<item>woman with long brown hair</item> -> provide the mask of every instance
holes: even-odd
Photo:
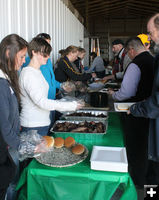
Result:
[[[20,131],[19,114],[20,90],[19,88],[17,72],[22,64],[25,62],[25,56],[27,49],[27,43],[24,39],[19,36],[15,34],[12,34],[7,36],[1,41],[0,46],[0,104],[0,160],[0,199],[4,199],[9,184],[14,178],[17,167],[14,159],[17,155],[16,151],[19,149],[20,141],[18,135]]]

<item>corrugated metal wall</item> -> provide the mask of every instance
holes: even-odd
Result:
[[[54,62],[58,59],[58,50],[65,48],[70,45],[83,46],[84,31],[84,27],[79,21],[61,0],[0,0],[0,40],[7,35],[13,33],[17,33],[28,41],[29,41],[35,36],[39,33],[44,32],[48,33],[52,38],[51,42],[53,49],[52,55]]]

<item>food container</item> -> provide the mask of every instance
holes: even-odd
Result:
[[[122,102],[118,103],[114,103],[114,108],[116,112],[127,112],[129,108],[132,107],[130,106],[136,103],[134,102]],[[118,107],[119,105],[123,105],[123,104],[129,107],[128,108],[128,109],[124,109],[122,110],[121,108],[121,111]]]
[[[50,151],[43,153],[41,153],[41,155],[37,157],[36,156],[36,160],[42,164],[53,167],[67,167],[75,165],[83,161],[87,158],[88,154],[88,148],[83,145],[85,149],[84,151],[81,155],[77,155],[73,154],[70,148],[63,147],[58,149],[53,147]]]
[[[101,107],[101,108],[109,106],[108,105],[108,94],[104,92],[91,92],[89,93],[90,97],[90,105],[94,107]]]
[[[80,121],[64,120],[57,120],[54,125],[51,129],[50,132],[55,134],[57,138],[58,137],[62,137],[65,138],[69,136],[71,136],[75,138],[76,140],[85,139],[89,139],[87,140],[93,139],[91,140],[96,140],[96,136],[99,139],[100,136],[101,138],[105,135],[107,130],[107,126],[108,122],[105,120],[102,121],[104,122],[98,121],[94,121],[93,122],[98,123],[102,123],[104,127],[104,131],[99,133],[100,132],[96,133],[92,132],[87,133],[89,132],[78,132],[62,131],[58,131],[57,132],[56,127],[58,123],[62,123],[64,128],[65,126],[65,124],[63,123],[67,122],[75,124],[84,123],[84,121]],[[87,123],[88,123],[92,122],[92,121],[87,121]]]
[[[81,120],[92,121],[90,120],[95,121],[100,121],[107,120],[108,118],[108,113],[107,111],[91,110],[87,110],[81,109],[83,110],[79,110],[75,112],[66,112],[63,116],[62,114],[62,118],[66,119],[67,120],[74,120],[74,121],[78,120],[83,121]],[[74,116],[71,115],[75,114],[74,115]],[[102,116],[103,114],[103,118]]]
[[[91,169],[98,170],[107,171],[124,172],[128,172],[128,165],[126,153],[126,149],[121,147],[112,147],[98,146],[94,146],[92,152],[90,160],[91,164]]]

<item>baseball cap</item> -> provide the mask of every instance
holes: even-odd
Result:
[[[138,39],[139,37],[140,39],[141,40],[143,44],[148,43],[149,45],[150,41],[148,39],[148,35],[146,34],[141,34],[137,35]]]
[[[115,39],[112,43],[112,45],[115,45],[120,44],[124,45],[124,42],[120,39]]]

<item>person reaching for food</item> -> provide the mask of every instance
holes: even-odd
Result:
[[[28,47],[28,53],[31,60],[28,66],[21,71],[19,79],[19,82],[21,90],[21,111],[20,116],[22,131],[33,130],[37,130],[38,133],[42,135],[47,135],[49,128],[50,123],[50,119],[49,115],[51,110],[64,111],[73,111],[80,108],[84,105],[76,101],[68,102],[69,101],[62,102],[58,100],[54,100],[48,99],[48,91],[49,87],[47,82],[42,74],[40,70],[40,66],[46,64],[50,54],[52,48],[48,42],[42,38],[33,38]]]

